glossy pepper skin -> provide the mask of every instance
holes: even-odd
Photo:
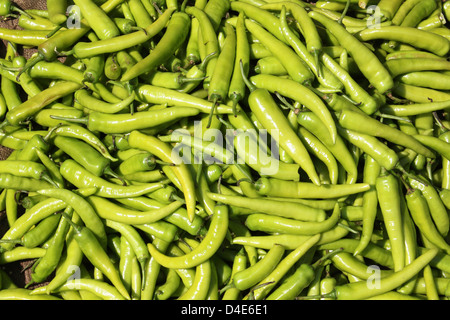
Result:
[[[159,252],[152,244],[147,244],[151,255],[163,266],[171,268],[186,268],[195,267],[207,261],[219,248],[227,232],[228,224],[229,209],[227,205],[220,204],[216,204],[209,228],[207,233],[200,244],[187,254],[179,257],[168,257]]]
[[[79,245],[82,251],[88,260],[108,277],[123,297],[130,299],[129,293],[124,286],[119,274],[116,268],[93,232],[89,228],[75,224],[68,218],[67,220],[75,230],[74,238]]]

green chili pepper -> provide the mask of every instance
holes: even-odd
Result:
[[[129,294],[125,288],[115,267],[112,263],[105,251],[103,246],[102,246],[93,232],[89,228],[76,224],[67,217],[67,220],[75,231],[74,237],[87,259],[107,277],[113,284],[124,298],[130,299]]]
[[[149,151],[149,152],[167,163],[174,163],[177,161],[173,157],[172,152],[172,148],[167,144],[154,137],[143,134],[136,131],[132,131],[129,136],[130,146]],[[189,217],[192,220],[195,214],[195,189],[191,173],[185,164],[181,163],[176,167],[174,167],[175,172],[182,186],[186,202]]]
[[[9,16],[15,12],[20,13],[18,14],[24,15],[29,17],[29,15],[28,13],[17,6],[11,1],[9,0],[2,0],[0,3],[0,16],[8,17]]]
[[[394,169],[399,163],[399,156],[394,150],[390,148],[384,143],[375,137],[349,130],[338,127],[338,131],[341,135],[345,139],[362,150],[368,155],[374,158],[380,165],[388,170]]]
[[[193,66],[186,74],[180,72],[156,71],[149,73],[145,81],[149,84],[160,87],[182,91],[184,92],[188,88],[196,87],[204,78],[199,74],[195,74],[198,69],[197,67]],[[190,71],[193,67],[195,69]]]
[[[130,11],[133,16],[136,25],[142,28],[145,28],[152,24],[152,19],[150,15],[143,4],[140,0],[130,0],[132,1],[128,1],[128,6],[129,4]]]
[[[46,167],[42,164],[37,162],[26,160],[7,160],[1,162],[0,169],[0,173],[4,173],[11,174],[17,176],[31,178],[46,181],[51,184],[55,183],[51,178],[49,173]]]
[[[0,240],[0,242],[5,243],[9,242],[19,244],[23,246],[28,248],[32,248],[37,247],[42,244],[49,239],[56,229],[60,220],[61,216],[58,212],[45,218],[41,221],[36,224],[36,226],[24,234],[21,239],[4,239]]]
[[[326,296],[334,299],[343,300],[366,299],[395,289],[413,277],[423,269],[436,255],[438,251],[437,249],[431,249],[420,256],[402,270],[380,279],[379,286],[367,287],[366,281],[355,282],[336,286],[334,290]]]
[[[203,9],[193,6],[195,7],[187,7],[185,12],[195,18],[198,23],[198,30],[197,41],[200,55],[201,59],[205,59],[206,57],[211,56],[206,66],[206,75],[208,78],[204,80],[203,86],[206,88],[209,84],[210,78],[215,67],[220,50],[217,35],[213,23],[210,19],[207,13]],[[202,53],[203,48],[204,52]]]
[[[276,57],[272,55],[258,59],[254,68],[254,71],[259,74],[264,74],[276,76],[287,76],[288,74],[287,70],[280,60]]]
[[[95,32],[97,36],[101,39],[109,39],[120,35],[120,31],[114,23],[112,19],[108,16],[106,12],[104,11],[92,1],[76,0],[75,3],[80,9],[83,16],[88,22],[90,26]]]
[[[445,109],[449,105],[449,101],[440,101],[442,102],[436,101],[438,102],[418,103],[414,103],[406,105],[387,104],[380,108],[380,112],[397,116],[412,116],[438,111]]]
[[[445,101],[449,101],[449,95],[447,92],[423,87],[414,86],[406,84],[399,82],[397,82],[393,90],[394,94],[402,98],[410,101],[416,103],[429,103],[430,101],[434,102]]]
[[[416,72],[412,72],[404,74],[399,77],[399,81],[403,82],[403,83],[415,86],[423,86],[434,89],[439,90],[448,90],[449,79],[448,75],[437,72],[431,71],[420,71]]]
[[[285,201],[283,209],[279,207],[279,202],[268,199],[251,199],[244,197],[211,193],[207,193],[209,197],[216,201],[228,204],[229,205],[247,208],[255,212],[259,212],[306,221],[322,221],[326,219],[325,211],[323,210],[307,206],[300,203]]]
[[[336,206],[332,214],[323,221],[303,221],[260,213],[255,213],[248,215],[245,221],[248,228],[253,231],[276,232],[303,235],[312,235],[330,230],[332,228],[337,224],[340,218],[340,209]]]
[[[115,53],[113,53],[108,55],[105,61],[104,72],[105,75],[108,79],[113,80],[118,80],[120,77],[122,73],[121,69],[117,61]]]
[[[0,299],[5,300],[45,300],[49,301],[62,300],[62,298],[58,297],[55,295],[35,295],[31,294],[33,290],[22,288],[10,288],[2,290],[1,289]]]
[[[393,77],[397,77],[401,75],[419,71],[450,70],[450,63],[447,61],[442,61],[438,59],[430,58],[400,58],[386,61],[385,64],[386,67],[392,75]]]
[[[254,290],[243,299],[247,299],[253,298],[255,300],[264,300],[269,293],[281,280],[287,273],[309,250],[315,246],[321,235],[312,235],[308,240],[285,256],[270,274],[258,283]]]
[[[200,111],[198,109],[191,107],[174,107],[157,110],[152,110],[144,111],[133,114],[126,114],[122,113],[112,114],[96,111],[89,113],[86,117],[75,119],[60,117],[56,116],[52,116],[53,119],[62,120],[84,124],[86,124],[87,129],[94,132],[96,131],[105,133],[114,134],[127,133],[133,130],[151,128],[158,125],[170,122],[172,120],[177,120],[181,118],[197,115]]]
[[[248,247],[266,249],[270,249],[275,244],[281,244],[288,250],[293,250],[308,240],[311,237],[308,235],[277,234],[275,235],[265,235],[259,236],[255,235],[247,236],[236,236],[231,243]],[[331,229],[321,233],[321,238],[317,245],[325,245],[344,238],[349,233],[348,228],[348,224],[345,220],[341,219],[340,223]]]
[[[94,42],[77,42],[72,48],[70,53],[73,53],[78,58],[85,58],[94,56],[98,54],[118,52],[146,42],[159,33],[166,25],[175,9],[167,9],[157,20],[145,29],[136,31],[129,34],[114,37],[110,39],[102,40]]]
[[[22,100],[20,96],[18,88],[16,83],[6,77],[2,77],[1,82],[1,92],[4,98],[4,103],[6,104],[7,110],[13,109],[21,104],[22,104]],[[6,54],[5,59],[13,61],[17,50],[13,44],[9,42],[8,45]],[[6,113],[6,109],[4,113]]]
[[[193,280],[192,285],[176,300],[205,300],[208,295],[211,283],[212,271],[213,273],[212,266],[211,267],[212,261],[208,259],[196,266],[195,272],[195,276]],[[191,247],[198,244],[195,240],[187,239],[186,240]],[[188,254],[187,250],[184,251]]]
[[[49,277],[49,276],[56,268],[61,258],[61,256],[65,242],[65,238],[67,234],[70,225],[67,223],[66,219],[60,219],[57,227],[54,234],[50,240],[49,246],[46,251],[45,255],[38,260],[37,265],[33,266],[33,271],[31,275],[31,281],[27,285],[27,286],[33,283],[40,283]],[[70,217],[74,209],[70,206],[65,209],[65,213]]]
[[[151,244],[148,244],[148,248],[152,256],[162,265],[169,268],[187,268],[200,265],[206,261],[217,251],[225,237],[228,226],[228,206],[219,204],[216,204],[208,232],[197,247],[189,253],[180,257],[169,257],[162,254]]]
[[[34,225],[43,219],[59,211],[64,209],[67,205],[62,201],[54,198],[44,200],[38,203],[30,209],[25,213],[19,217],[3,236],[1,240],[10,239],[19,239]],[[1,245],[4,250],[10,250],[15,245],[12,243],[5,243]]]
[[[273,76],[265,75],[257,75],[250,78],[250,81],[258,88],[262,88],[268,90],[273,93],[277,92],[281,95],[299,102],[303,104],[319,117],[328,130],[332,141],[335,142],[337,133],[336,130],[336,126],[330,112],[326,106],[314,92],[307,87],[289,79],[279,79]]]
[[[405,251],[404,236],[402,227],[401,210],[399,195],[399,185],[396,177],[382,168],[380,175],[377,179],[375,184],[378,198],[384,222],[392,247],[394,263],[395,265],[394,270],[398,271],[404,268],[405,262]]]
[[[181,282],[181,278],[180,277],[174,269],[169,269],[167,272],[167,276],[165,281],[163,284],[159,285],[155,292],[155,299],[158,300],[166,300],[168,299],[175,293],[179,286]]]
[[[391,1],[387,0],[381,0],[378,4],[380,10],[382,15],[388,20],[391,20],[395,15],[397,11],[400,7],[404,1],[400,0]]]
[[[347,110],[343,110],[340,115],[339,123],[342,127],[359,132],[386,139],[387,140],[412,149],[417,152],[424,155],[429,158],[435,158],[435,154],[414,138],[397,129],[391,127],[378,121],[373,118]],[[349,124],[351,120],[352,125]],[[350,121],[349,116],[352,118]]]
[[[208,88],[208,100],[213,102],[213,104],[207,126],[208,129],[211,124],[213,114],[217,103],[224,102],[228,96],[228,93],[234,65],[236,53],[236,33],[233,27],[228,22],[225,25],[226,40],[217,59],[213,73],[212,73]]]
[[[81,19],[79,28],[71,28],[62,30],[45,41],[38,44],[38,52],[36,56],[28,61],[26,66],[20,71],[23,73],[36,63],[43,60],[52,61],[56,59],[61,52],[72,46],[86,34],[91,30],[86,19]],[[99,7],[104,11],[103,14],[111,12],[119,3],[123,2],[123,0],[108,0]]]
[[[304,128],[299,126],[297,130],[299,136],[302,141],[310,152],[321,161],[323,162],[328,169],[328,178],[331,184],[337,184],[339,176],[339,169],[337,161],[334,156],[322,142],[314,135]],[[293,114],[294,118],[293,121],[297,122],[297,116]]]
[[[123,82],[133,79],[146,72],[151,71],[166,60],[169,55],[173,54],[178,47],[184,40],[187,36],[189,28],[190,20],[189,16],[183,12],[177,12],[173,14],[168,23],[167,30],[164,34],[163,38],[159,40],[157,46],[153,49],[149,55],[123,74],[121,78]]]
[[[83,73],[84,78],[84,82],[95,83],[99,82],[101,76],[103,76],[105,63],[105,59],[104,55],[97,55],[97,56],[89,58],[89,59],[86,64],[86,68]]]
[[[118,174],[122,176],[144,171],[151,170],[155,169],[156,165],[155,159],[150,153],[146,152],[142,152],[131,156],[131,157],[126,159],[120,163],[116,170]]]
[[[47,0],[46,3],[48,12],[49,20],[53,23],[57,25],[60,25],[64,23],[67,19],[66,12],[68,5],[66,0]]]
[[[230,8],[234,11],[243,12],[246,17],[255,21],[259,23],[279,40],[283,42],[283,43],[287,43],[282,33],[279,19],[267,10],[249,3],[239,2],[232,2]]]
[[[272,272],[283,257],[285,252],[285,248],[281,245],[276,244],[270,249],[264,257],[255,264],[235,274],[233,278],[233,282],[222,289],[223,290],[227,290],[230,288],[236,288],[241,291],[247,290],[254,286],[262,280]]]
[[[52,102],[64,96],[72,93],[81,88],[80,84],[72,82],[59,82],[54,86],[46,89],[39,93],[35,96],[25,101],[20,105],[13,109],[7,112],[6,117],[6,121],[11,124],[17,125],[26,120],[27,118],[32,116]]]
[[[0,173],[0,187],[10,189],[30,191],[36,191],[39,189],[45,188],[54,187],[54,185],[50,183],[45,181],[32,178],[23,177],[6,173]]]
[[[409,179],[409,183],[412,187],[417,189],[421,191],[422,195],[426,200],[432,219],[440,234],[444,236],[447,235],[449,227],[448,215],[443,214],[447,211],[439,196],[437,191],[432,185],[421,182],[413,179]]]
[[[106,113],[117,113],[121,111],[130,106],[130,105],[134,100],[135,96],[133,92],[129,97],[115,104],[111,104],[103,101],[92,96],[87,90],[82,89],[78,90],[74,93],[75,100],[85,107],[91,110]]]
[[[86,199],[72,191],[65,189],[53,188],[51,189],[43,189],[38,191],[38,193],[44,195],[58,199],[62,200],[74,209],[81,218],[84,223],[95,235],[100,243],[104,246],[106,246],[106,237],[105,228],[102,222],[95,211]]]
[[[368,183],[341,184],[329,185],[323,184],[319,186],[312,184],[314,183],[304,182],[288,181],[272,178],[263,178],[265,177],[259,179],[255,184],[257,191],[262,195],[273,197],[291,198],[310,199],[332,199],[362,192],[368,191],[370,187]]]
[[[166,104],[169,106],[182,106],[196,108],[205,113],[211,113],[212,106],[210,102],[202,98],[183,92],[154,86],[146,84],[141,84],[136,89],[136,97],[138,101],[156,104]],[[233,112],[232,107],[228,106],[224,104],[216,105],[215,111],[219,114],[232,114]]]
[[[338,39],[341,46],[343,46],[354,59],[360,70],[373,86],[381,93],[389,92],[394,86],[393,80],[389,73],[372,51],[369,49],[361,42],[351,34],[342,26],[338,22],[334,21],[320,13],[313,11],[308,13],[311,18],[322,24]]]
[[[364,182],[370,184],[370,189],[364,192],[363,197],[363,208],[364,212],[363,219],[363,226],[362,233],[359,245],[355,250],[354,255],[358,255],[365,248],[366,248],[371,239],[373,232],[374,225],[377,213],[377,206],[378,200],[377,193],[375,188],[376,180],[380,173],[381,167],[373,158],[366,154],[364,163],[363,180]]]
[[[246,269],[247,267],[247,259],[248,261],[246,254],[244,253],[244,249],[240,249],[235,255],[233,260],[232,267],[232,272],[230,276],[229,282],[232,283],[234,275],[239,272]],[[234,287],[220,290],[225,292],[224,293],[222,297],[222,300],[237,300],[240,296],[240,290]]]
[[[106,147],[102,141],[93,132],[89,130],[84,127],[74,124],[69,124],[65,125],[59,126],[53,131],[56,135],[78,139],[87,143],[102,154],[105,158],[115,161],[119,160],[111,155]]]
[[[84,290],[101,297],[104,300],[125,300],[128,298],[123,296],[121,292],[114,286],[104,281],[93,279],[80,278],[82,279],[72,279],[66,282],[54,290],[55,294],[61,294],[67,291],[72,291],[76,288],[80,290]],[[42,286],[32,291],[32,296],[36,297],[49,296],[46,294],[47,286]]]
[[[125,186],[116,184],[108,181],[91,173],[85,169],[75,161],[71,159],[67,159],[60,165],[60,172],[65,179],[79,188],[89,188],[94,187],[98,189],[98,190],[95,194],[99,196],[108,197],[126,197],[142,195],[158,189],[164,186],[162,183],[148,183],[141,185],[131,185]]]
[[[245,23],[247,30],[257,37],[272,53],[276,57],[280,60],[292,79],[302,84],[306,84],[310,82],[314,76],[312,72],[306,67],[302,59],[289,47],[284,43],[275,37],[256,23],[246,19]]]
[[[111,160],[105,157],[85,142],[75,138],[68,137],[57,135],[53,140],[55,145],[87,170],[93,174],[100,177],[100,176],[107,175],[114,177],[119,177],[110,167]]]
[[[278,139],[274,138],[278,144],[289,153],[289,154],[305,171],[314,184],[320,185],[320,180],[317,175],[314,165],[305,147],[298,136],[290,126],[288,121],[275,102],[267,89],[258,88],[252,84],[249,80],[245,78],[246,84],[249,88],[251,92],[248,98],[248,102],[251,109],[257,116],[258,119],[268,131],[275,130],[279,135]],[[242,71],[242,64],[241,66],[241,73]]]
[[[299,170],[300,166],[296,163],[286,163],[276,158],[276,155],[269,155],[270,152],[264,144],[263,138],[258,141],[254,141],[260,137],[254,137],[252,129],[247,132],[237,132],[234,140],[234,144],[238,157],[238,161],[242,161],[262,175],[265,175],[285,180],[292,180],[297,181],[300,179]]]
[[[329,134],[329,131],[320,119],[312,112],[308,111],[305,111],[298,114],[297,122],[303,127],[317,137],[328,149],[345,170],[347,174],[347,178],[346,180],[347,184],[352,184],[356,182],[358,175],[357,166],[351,153],[346,144],[344,139],[339,135],[336,136],[336,141],[333,143]]]
[[[316,270],[322,266],[330,257],[334,259],[338,255],[343,253],[339,252],[333,251],[319,258],[314,264],[310,264],[302,263],[299,267],[295,269],[294,273],[287,277],[280,283],[279,287],[267,296],[266,300],[294,300],[302,291],[304,289],[310,285],[315,278],[315,274]]]
[[[150,256],[145,243],[143,239],[137,230],[132,226],[128,224],[125,224],[107,219],[105,221],[105,225],[119,232],[129,243],[135,254],[137,259],[138,259],[141,270],[143,272],[145,268],[145,265]],[[145,279],[143,279],[143,286],[145,283]]]
[[[179,208],[181,207],[182,203],[178,201],[175,201],[166,205],[162,205],[158,208],[144,211],[128,209],[117,205],[106,199],[96,196],[92,196],[87,199],[98,213],[101,218],[122,223],[131,224],[146,224],[155,222],[160,220],[175,212]]]
[[[247,35],[245,27],[245,15],[242,13],[240,13],[235,27],[236,33],[236,55],[234,61],[234,65],[230,82],[228,94],[228,98],[233,102],[233,108],[235,116],[236,114],[236,105],[245,97],[246,87],[241,74],[240,69],[240,61],[242,61],[243,66],[245,75],[248,76],[249,69],[250,51],[250,46]]]

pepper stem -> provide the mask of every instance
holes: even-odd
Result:
[[[345,7],[340,17],[337,21],[339,24],[342,24],[342,22],[345,17],[346,16],[350,6],[351,2],[350,0],[347,0]]]
[[[122,185],[125,186],[127,185],[127,182],[115,172],[113,171],[111,167],[107,166],[104,170],[104,174],[108,175],[121,181]]]
[[[21,74],[25,72],[29,69],[31,68],[39,62],[43,60],[44,60],[44,55],[39,52],[38,52],[35,58],[28,60],[24,67],[17,73],[16,77],[16,81],[19,82],[20,82],[20,78]]]
[[[231,283],[225,286],[219,291],[219,295],[223,294],[226,291],[230,289],[236,288],[235,287],[235,286],[233,282],[231,282]]]
[[[213,95],[212,100],[213,98],[213,103],[211,109],[210,116],[209,114],[208,122],[206,128],[210,128],[216,107],[218,103],[219,97],[218,95]]]
[[[285,109],[289,109],[295,112],[297,112],[297,108],[295,108],[292,104],[287,101],[287,99],[278,92],[275,91],[275,94],[277,97],[282,103],[286,108],[282,107]]]
[[[446,128],[444,124],[438,115],[438,114],[435,110],[433,113],[433,116],[435,120],[441,131],[445,133],[446,132],[450,129]]]
[[[48,141],[53,133],[60,127],[63,125],[60,122],[59,124],[51,128],[50,129],[47,133],[43,138],[44,141]]]
[[[52,115],[49,116],[53,119],[70,122],[73,123],[80,123],[86,125],[88,124],[88,116],[80,118],[72,118],[60,116]]]
[[[241,164],[237,163],[236,162],[235,166],[239,171],[245,175],[245,178],[243,178],[237,181],[246,181],[252,183],[250,184],[254,184],[252,177],[244,168]]]
[[[189,78],[184,76],[180,76],[178,79],[178,82],[181,84],[193,82],[200,82],[206,79],[207,77],[207,76],[199,78]]]
[[[374,114],[380,117],[380,118],[391,119],[399,121],[403,121],[405,122],[412,123],[412,120],[398,116],[388,114],[377,112]]]
[[[357,234],[358,234],[360,233],[349,226],[342,223],[338,223],[338,226],[347,230],[352,233]]]
[[[50,38],[51,37],[59,31],[62,27],[62,25],[55,27],[50,33],[46,35],[46,38]]]
[[[16,6],[12,6],[11,9],[13,11],[18,12],[18,13],[27,17],[30,19],[34,20],[34,17],[32,16],[27,12]]]
[[[208,64],[211,59],[215,56],[216,56],[217,53],[215,52],[211,52],[213,53],[210,53],[206,56],[205,57],[201,63],[199,67],[200,70],[205,71]]]
[[[316,269],[322,266],[324,262],[328,260],[331,257],[337,253],[341,252],[345,249],[343,248],[339,248],[334,250],[330,252],[329,252],[320,258],[313,264],[312,265],[313,269]]]
[[[236,118],[237,114],[237,106],[239,102],[242,98],[241,94],[234,92],[232,92],[230,99],[232,102],[232,106],[233,114]]]
[[[58,184],[54,181],[53,180],[50,176],[50,175],[44,172],[42,174],[41,172],[40,179],[49,183],[54,186],[54,187],[59,188]]]
[[[75,231],[75,232],[80,233],[82,228],[83,227],[73,222],[71,217],[64,211],[62,212],[61,213],[62,217],[66,219],[67,221],[72,227]]]
[[[252,84],[245,73],[245,72],[242,59],[238,62],[240,63],[240,68],[242,77],[244,82],[248,88],[251,92],[256,90],[257,88],[256,86]]]
[[[255,300],[254,291],[256,291],[258,289],[263,287],[274,283],[274,281],[269,281],[271,282],[262,283],[257,285],[251,289],[248,295],[248,300]]]
[[[185,12],[185,9],[187,5],[188,0],[183,0],[182,5],[181,3],[180,10],[178,11],[182,12]]]
[[[336,294],[334,290],[333,291],[325,294],[314,295],[308,296],[301,296],[294,298],[297,300],[312,300],[331,299],[335,300],[336,298]]]
[[[182,198],[176,194],[174,193],[172,193],[170,197],[172,200],[177,201],[184,203],[185,203],[185,199],[183,198]]]

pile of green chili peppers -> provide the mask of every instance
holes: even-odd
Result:
[[[447,300],[450,296],[450,33],[446,19],[450,19],[450,0],[339,0],[333,1],[267,0],[47,0],[47,10],[21,9],[9,0],[0,0],[0,16],[18,20],[19,29],[0,28],[6,56],[0,58],[0,145],[11,154],[0,162],[0,208],[4,213],[5,232],[0,237],[0,300],[368,300]],[[16,261],[22,263],[25,282],[17,284],[9,272]],[[23,48],[34,50],[29,58],[21,54]]]

